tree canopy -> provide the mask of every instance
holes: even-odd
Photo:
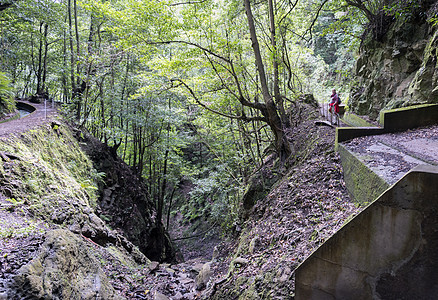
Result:
[[[61,103],[65,112],[79,127],[87,130],[111,147],[146,180],[150,195],[163,210],[165,201],[170,209],[174,190],[183,181],[189,178],[194,184],[193,199],[215,208],[234,210],[230,204],[242,194],[241,183],[247,181],[255,167],[261,165],[267,154],[274,153],[280,158],[280,166],[294,155],[293,141],[284,134],[294,123],[289,112],[297,109],[299,95],[312,92],[322,102],[332,87],[347,84],[358,39],[370,17],[389,5],[387,1],[325,0],[306,1],[272,0],[258,2],[247,0],[158,1],[128,0],[99,1],[89,0],[21,0],[1,3],[0,17],[2,26],[0,70],[8,77],[16,97],[21,98],[32,96]]]

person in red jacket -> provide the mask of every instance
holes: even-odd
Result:
[[[337,94],[335,89],[332,90],[331,101],[329,105],[330,106],[329,111],[331,113],[332,113],[332,109],[334,106],[334,113],[337,114],[339,113],[339,96]]]

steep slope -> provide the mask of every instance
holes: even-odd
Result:
[[[146,269],[150,262],[139,250],[136,246],[125,237],[124,233],[135,242],[148,242],[143,248],[160,253],[167,252],[155,247],[150,233],[155,225],[153,221],[154,207],[146,198],[138,199],[145,194],[136,193],[142,189],[133,185],[137,183],[127,167],[115,158],[104,160],[114,165],[106,165],[105,173],[96,171],[90,158],[81,150],[67,125],[54,121],[15,136],[0,137],[0,250],[0,299],[33,299],[37,298],[60,299],[110,299],[131,298],[135,290],[145,291],[143,277],[138,277],[139,282],[132,278]],[[143,232],[130,231],[123,227],[109,227],[101,218],[105,218],[99,205],[100,201],[97,182],[109,183],[113,180],[116,187],[112,186],[114,194],[111,199],[125,206],[126,217],[115,214],[114,218],[119,218],[130,226],[144,226]],[[104,148],[97,148],[97,152],[102,156],[109,155]],[[121,212],[121,208],[115,205],[115,211]],[[114,179],[127,177],[126,181]],[[114,196],[123,194],[123,198]]]
[[[146,256],[152,260],[161,261],[173,261],[175,254],[168,235],[165,231],[161,223],[156,221],[156,210],[154,202],[148,197],[147,193],[146,186],[142,181],[116,154],[113,150],[90,135],[79,132],[76,133],[77,137],[82,140],[81,146],[93,162],[93,165],[98,172],[105,174],[99,184],[99,204],[98,210],[102,216],[112,228],[120,229],[127,238],[138,247]]]
[[[334,151],[334,132],[332,128],[315,126],[313,118],[308,119],[298,123],[290,134],[295,144],[295,149],[299,150],[295,158],[297,164],[287,172],[266,197],[256,203],[243,227],[236,250],[230,259],[228,273],[218,278],[206,293],[205,299],[291,299],[294,293],[294,269],[320,244],[343,225],[346,220],[358,212],[360,208],[351,202],[343,181],[342,170],[338,155]],[[312,115],[308,108],[303,115],[308,116]]]

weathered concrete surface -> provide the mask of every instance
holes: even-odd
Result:
[[[403,132],[373,136],[362,137],[345,142],[338,145],[338,150],[341,156],[344,172],[344,177],[347,187],[353,198],[357,198],[361,203],[364,199],[368,203],[376,198],[366,199],[361,198],[360,190],[374,189],[378,186],[372,176],[377,176],[387,183],[387,187],[393,184],[403,177],[408,171],[417,166],[422,164],[438,166],[438,125],[423,128],[419,128]],[[381,188],[377,196],[387,188]],[[375,174],[367,175],[370,171]]]
[[[381,177],[374,172],[356,155],[342,144],[339,144],[338,151],[340,155],[343,168],[344,178],[348,192],[352,196],[352,200],[358,203],[364,204],[369,203],[382,194],[390,185]]]
[[[348,112],[342,116],[342,121],[349,126],[354,127],[376,127],[376,125],[369,122],[365,120],[361,117],[355,114]]]
[[[432,295],[438,295],[438,257],[436,253],[438,246],[438,233],[436,229],[438,225],[438,168],[433,166],[418,166],[406,175],[355,218],[347,224],[318,249],[296,269],[296,299],[431,299]]]

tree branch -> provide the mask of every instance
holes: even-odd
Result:
[[[374,15],[365,5],[363,1],[359,0],[346,0],[346,3],[351,6],[355,7],[364,12],[368,20],[371,22],[373,21]]]
[[[192,96],[196,103],[205,109],[215,114],[232,119],[239,120],[246,122],[255,121],[261,121],[266,122],[266,119],[263,117],[248,117],[245,115],[239,116],[229,115],[216,110],[210,108],[199,100],[195,93],[183,80],[179,79],[171,79],[172,86],[173,88],[177,87],[182,86],[187,89]],[[177,85],[173,85],[176,81]]]
[[[310,26],[306,31],[303,36],[305,36],[309,31],[310,37],[310,41],[312,38],[312,29],[316,22],[322,9],[324,6],[328,1],[329,0],[324,0],[319,7],[313,20]]]
[[[191,1],[176,3],[171,4],[168,6],[176,6],[190,4],[200,4],[205,2],[208,0],[203,0],[199,1]]]
[[[210,54],[215,57],[224,61],[228,63],[232,63],[231,62],[229,59],[222,56],[216,53],[209,49],[195,43],[181,40],[173,40],[171,41],[145,41],[147,44],[152,45],[157,45],[176,44],[183,44],[195,47],[201,50]]]

